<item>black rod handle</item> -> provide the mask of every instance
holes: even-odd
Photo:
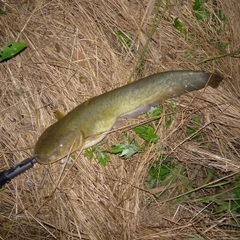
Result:
[[[26,159],[19,163],[13,166],[9,169],[5,170],[0,173],[0,188],[1,188],[7,183],[13,179],[15,177],[19,175],[32,167],[33,167],[35,162],[33,161],[34,159],[37,155],[35,155],[31,157]]]

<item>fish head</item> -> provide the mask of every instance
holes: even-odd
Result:
[[[49,128],[45,130],[41,136],[39,138],[35,146],[34,150],[34,154],[37,154],[36,161],[41,164],[49,164],[58,161],[67,156],[74,151],[82,149],[82,148],[84,141],[84,134],[79,130],[70,130],[62,132],[58,130],[59,131],[54,131],[55,129],[51,129],[52,125]]]

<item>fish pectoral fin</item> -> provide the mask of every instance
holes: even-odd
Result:
[[[112,128],[115,129],[117,129],[125,126],[126,124],[125,119],[122,118],[124,117],[119,117],[115,123]]]
[[[155,106],[159,104],[160,103],[160,99],[159,102],[156,102],[156,101],[151,104],[150,104],[143,106],[140,107],[130,112],[128,112],[120,116],[120,118],[129,118],[136,117],[140,115],[145,113],[150,110],[152,106]]]
[[[62,119],[65,115],[65,114],[58,110],[56,110],[55,109],[54,114],[58,121]]]

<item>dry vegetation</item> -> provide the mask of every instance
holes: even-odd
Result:
[[[29,48],[13,59],[0,64],[0,137],[0,153],[1,171],[31,155],[35,141],[45,128],[55,121],[53,111],[55,107],[67,113],[78,104],[87,99],[127,83],[132,74],[132,80],[161,71],[184,69],[199,69],[211,72],[218,72],[224,76],[224,81],[217,90],[208,89],[204,91],[183,96],[176,100],[177,109],[171,125],[167,127],[165,119],[172,110],[168,101],[164,103],[162,117],[155,127],[157,133],[160,137],[158,144],[163,151],[151,151],[155,146],[150,146],[144,153],[138,154],[126,161],[113,154],[109,155],[112,161],[105,167],[87,158],[81,153],[75,163],[69,164],[56,163],[48,166],[37,165],[8,184],[5,190],[0,192],[0,239],[7,239],[190,239],[196,237],[206,239],[240,239],[238,218],[234,224],[236,228],[230,226],[231,212],[221,217],[198,205],[193,198],[184,201],[170,200],[186,192],[181,186],[183,182],[170,186],[159,186],[148,191],[144,190],[144,183],[150,166],[160,156],[168,156],[177,164],[185,166],[185,172],[190,180],[204,186],[207,166],[217,173],[219,178],[238,173],[240,164],[240,77],[240,64],[236,54],[212,59],[204,63],[197,64],[206,59],[225,54],[219,47],[219,43],[230,43],[225,49],[226,53],[237,51],[240,47],[240,28],[239,1],[209,0],[205,7],[211,14],[208,21],[198,21],[192,13],[193,0],[177,0],[161,1],[158,9],[158,1],[96,0],[87,1],[41,0],[20,0],[0,2],[0,8],[6,12],[0,16],[0,47],[10,40],[26,42]],[[186,130],[196,115],[201,116],[201,122],[198,129],[202,137],[200,141],[192,141]],[[123,130],[109,134],[100,146],[103,150],[123,140]],[[187,37],[172,25],[176,16],[182,21],[188,32]],[[118,33],[124,33],[132,37],[130,48],[125,46],[119,41]],[[216,13],[221,9],[227,18],[221,20]],[[196,198],[207,193],[203,188],[196,192]],[[141,117],[126,124],[139,123],[145,116]],[[129,128],[128,133],[135,136]]]

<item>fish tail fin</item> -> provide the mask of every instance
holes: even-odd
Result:
[[[187,72],[187,74],[183,76],[185,79],[185,83],[187,82],[187,84],[185,84],[185,90],[187,92],[196,91],[194,90],[199,90],[205,87],[210,86],[213,88],[217,88],[223,79],[220,75],[203,72]]]
[[[207,73],[208,76],[206,76],[207,78],[207,86],[211,86],[213,88],[217,88],[222,80],[223,80],[223,77],[219,76],[221,75]]]

